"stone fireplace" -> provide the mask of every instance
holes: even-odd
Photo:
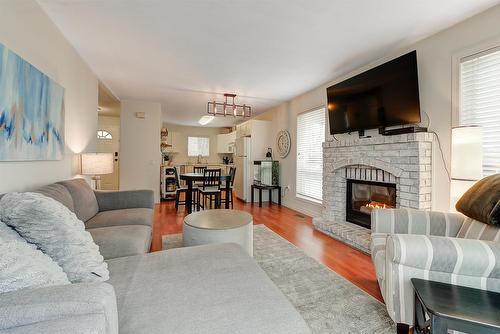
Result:
[[[369,213],[373,207],[386,205],[390,207],[404,207],[427,210],[431,208],[432,170],[432,143],[435,136],[431,133],[417,133],[391,136],[379,136],[371,138],[363,138],[351,140],[328,141],[323,144],[323,208],[321,217],[314,217],[313,222],[315,228],[335,238],[345,242],[365,252],[369,252],[370,224]]]

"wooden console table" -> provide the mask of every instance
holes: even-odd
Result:
[[[262,191],[266,189],[269,193],[269,202],[271,205],[272,201],[272,196],[273,190],[277,189],[278,191],[278,205],[281,205],[281,186],[277,186],[261,185],[260,185],[255,184],[251,185],[251,202],[253,205],[254,201],[254,190],[258,188],[259,194],[259,207],[262,207]]]

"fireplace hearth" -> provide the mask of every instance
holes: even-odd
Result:
[[[378,208],[396,208],[396,184],[390,183],[367,181],[347,179],[346,196],[346,221],[371,229],[371,210]]]

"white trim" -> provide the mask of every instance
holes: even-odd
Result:
[[[398,238],[401,248],[401,255],[400,264],[398,265],[399,273],[398,277],[399,285],[400,308],[399,308],[401,320],[401,322],[406,323],[405,314],[404,309],[405,311],[405,307],[404,288],[404,270],[402,263],[405,263],[406,257],[406,245],[402,238]]]
[[[424,274],[424,279],[429,280],[429,274],[433,259],[433,248],[432,244],[427,236],[424,236],[424,241],[427,247],[428,254],[427,255],[427,260],[425,265]]]
[[[449,236],[450,230],[450,222],[448,214],[445,213],[444,215],[445,219],[445,236],[449,237],[450,235]]]
[[[457,284],[457,275],[461,268],[463,260],[463,252],[460,246],[457,241],[452,238],[450,238],[450,240],[453,244],[454,245],[457,252],[457,261],[454,268],[453,272],[451,275],[451,284]]]
[[[482,277],[481,278],[481,289],[485,290],[487,287],[487,278],[489,277],[495,266],[496,262],[495,256],[490,248],[484,241],[480,240],[479,239],[479,243],[482,245],[486,252],[488,256],[488,266],[483,273]]]

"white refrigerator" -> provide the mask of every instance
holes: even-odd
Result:
[[[242,137],[236,139],[235,156],[235,164],[236,170],[234,188],[237,198],[238,198],[248,203],[251,199],[250,188],[253,181],[253,168],[251,158],[251,137]]]

